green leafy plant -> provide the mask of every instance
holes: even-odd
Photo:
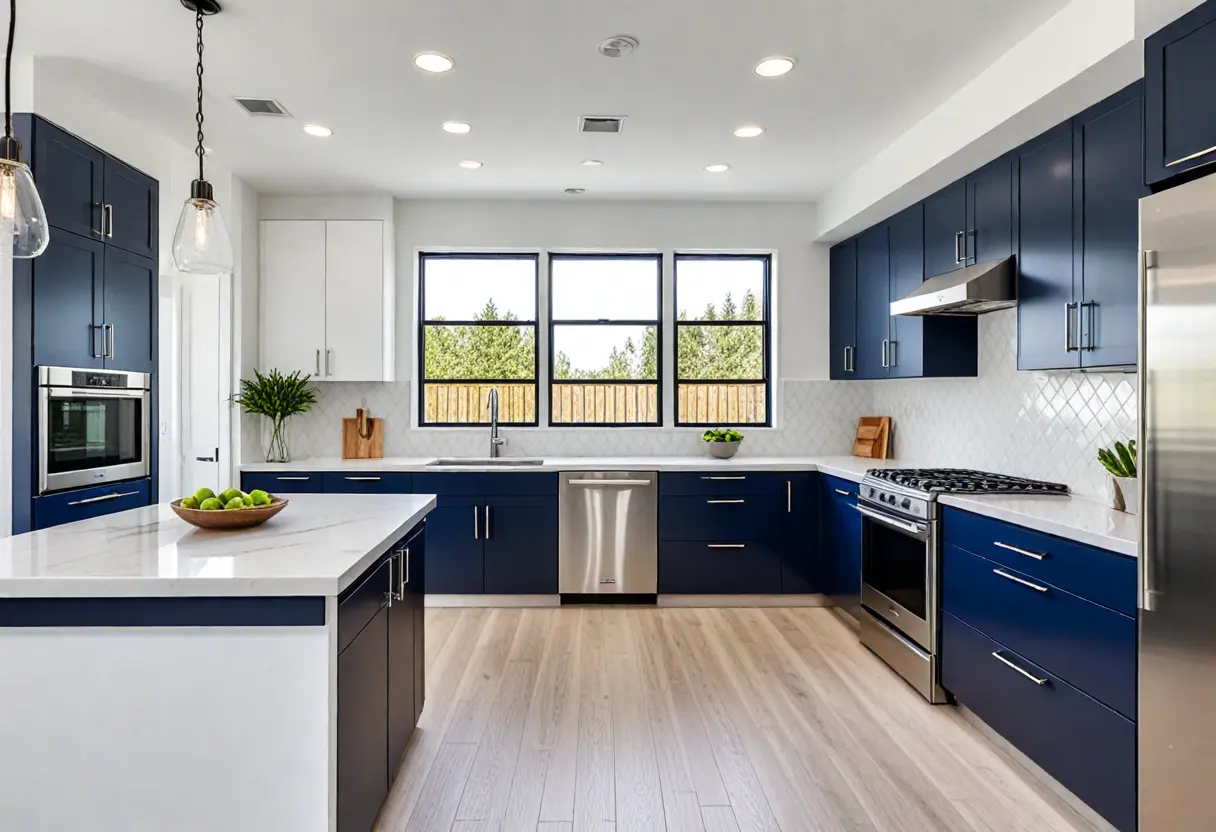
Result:
[[[255,369],[253,380],[241,379],[241,393],[233,399],[248,413],[262,415],[272,421],[272,433],[266,456],[266,461],[286,461],[289,457],[285,429],[286,421],[292,416],[308,412],[317,401],[317,390],[308,385],[312,375],[303,375],[298,371],[286,375],[273,368],[265,375]]]
[[[1116,442],[1113,450],[1103,448],[1098,451],[1098,458],[1103,465],[1112,475],[1122,478],[1136,478],[1138,470],[1137,465],[1137,452],[1136,441],[1132,440],[1126,445],[1121,442]]]
[[[702,436],[702,441],[719,443],[724,442],[738,442],[744,440],[744,435],[740,432],[733,429],[711,429],[704,432]]]

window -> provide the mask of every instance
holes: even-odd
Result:
[[[758,255],[707,255],[675,254],[677,426],[770,425],[771,361],[769,318],[770,257]]]
[[[499,423],[531,426],[537,424],[537,329],[538,255],[506,254],[420,254],[419,282],[420,302],[419,355],[421,385],[419,423],[423,425],[471,425],[489,423],[487,397],[491,388],[498,388],[500,399]]]
[[[578,255],[556,254],[550,256],[550,425],[661,425],[661,254],[610,254]]]

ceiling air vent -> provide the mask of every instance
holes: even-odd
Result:
[[[242,97],[236,97],[235,101],[248,113],[255,116],[290,116],[289,112],[276,100],[272,98]]]
[[[580,133],[605,133],[614,134],[622,132],[625,117],[609,116],[582,116],[580,120]]]

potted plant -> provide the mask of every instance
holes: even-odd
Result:
[[[710,454],[718,459],[728,459],[734,456],[744,438],[743,434],[733,429],[709,429],[702,435],[702,439],[706,444]]]
[[[1128,443],[1116,442],[1113,450],[1103,448],[1098,451],[1099,460],[1112,476],[1113,486],[1113,499],[1115,508],[1133,514],[1138,513],[1139,501],[1139,491],[1136,442],[1133,440]]]
[[[286,462],[291,460],[287,437],[287,422],[294,415],[308,412],[318,399],[316,389],[309,386],[310,375],[303,375],[298,371],[286,375],[273,368],[265,375],[254,369],[255,380],[241,379],[241,392],[234,400],[248,413],[262,415],[270,420],[272,429],[265,456],[266,462]]]

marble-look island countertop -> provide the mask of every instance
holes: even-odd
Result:
[[[261,526],[239,531],[199,530],[178,518],[167,503],[82,521],[0,540],[0,597],[34,598],[236,596],[335,596],[344,590],[383,553],[422,520],[435,505],[434,495],[291,495],[289,506]]]

